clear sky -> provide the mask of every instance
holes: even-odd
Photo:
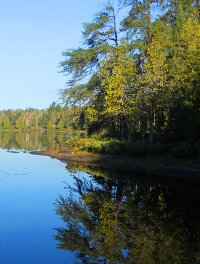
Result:
[[[0,16],[0,109],[11,109],[31,107],[42,109],[48,107],[51,103],[59,98],[58,90],[64,88],[66,79],[59,71],[58,64],[63,59],[62,53],[65,49],[77,47],[81,45],[81,39],[82,24],[85,22],[90,22],[96,12],[101,9],[106,1],[102,0],[33,0],[29,1],[25,0],[8,0],[1,1]]]

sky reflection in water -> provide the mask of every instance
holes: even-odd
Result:
[[[64,181],[70,181],[71,179],[65,168],[65,164],[47,157],[43,157],[22,153],[11,153],[1,150],[0,153],[0,205],[1,209],[0,216],[0,260],[2,264],[9,264],[13,263],[18,264],[30,264],[35,263],[39,264],[50,263],[54,264],[72,263],[72,254],[56,250],[56,241],[51,237],[55,232],[52,228],[63,225],[58,216],[56,216],[54,203],[58,196],[64,193]]]

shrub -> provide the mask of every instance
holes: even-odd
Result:
[[[67,141],[68,146],[69,146],[77,150],[85,150],[91,152],[101,153],[120,154],[126,154],[138,156],[155,155],[157,155],[163,152],[163,146],[157,144],[153,144],[148,142],[138,142],[132,143],[126,142],[122,142],[116,139],[102,139],[96,140],[98,139],[91,137],[93,138],[69,138]]]

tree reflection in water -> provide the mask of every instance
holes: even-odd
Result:
[[[2,131],[1,129],[0,134],[0,146],[1,148],[11,150],[9,149],[23,150],[21,149],[28,150],[40,150],[53,149],[62,148],[67,145],[66,144],[66,140],[67,135],[54,131],[23,131],[19,132],[7,131]]]
[[[55,238],[58,242],[58,248],[64,250],[69,250],[77,252],[77,259],[78,263],[105,263],[110,264],[125,263],[145,264],[164,263],[174,264],[178,263],[183,264],[196,263],[200,262],[200,219],[198,209],[199,194],[198,189],[199,185],[181,181],[175,181],[170,183],[170,181],[152,181],[143,177],[121,177],[112,172],[112,177],[107,177],[109,172],[99,170],[89,166],[82,167],[80,169],[86,171],[93,175],[89,181],[84,178],[82,173],[74,171],[73,167],[69,168],[73,174],[75,184],[75,188],[69,187],[70,193],[67,197],[61,197],[57,200],[56,205],[57,214],[62,218],[65,223],[65,228],[58,228]]]

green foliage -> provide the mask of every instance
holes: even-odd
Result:
[[[60,120],[56,127],[60,130],[63,130],[65,125],[64,121],[62,120]]]
[[[49,120],[49,115],[46,113],[44,113],[40,119],[39,121],[39,125],[43,127],[43,128],[47,128]]]
[[[50,129],[50,130],[55,128],[55,126],[53,120],[50,120],[47,125],[47,128]]]
[[[9,116],[4,115],[3,118],[3,126],[2,124],[3,129],[10,129],[11,126],[10,121],[8,117]]]
[[[59,131],[67,130],[64,132],[70,131],[70,134],[74,134],[74,130],[81,128],[83,131],[83,127],[80,126],[79,123],[81,108],[75,107],[68,108],[59,106],[55,103],[52,103],[49,108],[45,110],[30,109],[20,110],[22,109],[12,110],[4,110],[0,111],[0,130],[8,129],[17,130],[42,130],[51,129],[49,130],[55,129]]]
[[[107,115],[116,116],[124,115],[125,116],[129,116],[132,111],[133,113],[134,107],[134,100],[130,96],[130,94],[134,94],[136,87],[134,87],[136,80],[136,68],[134,62],[129,54],[127,54],[127,48],[124,44],[116,48],[111,50],[108,54],[107,58],[105,60],[101,65],[99,74],[102,80],[102,83],[104,87],[104,96],[105,100],[104,107],[104,111]]]
[[[17,119],[15,127],[18,129],[24,129],[25,127],[25,125],[24,120],[22,116],[21,116]]]
[[[84,44],[81,48],[69,50],[64,53],[65,60],[61,64],[64,73],[72,78],[61,94],[64,102],[68,105],[82,106],[82,125],[90,135],[106,129],[108,136],[124,140],[149,139],[150,142],[161,142],[181,140],[186,141],[190,140],[199,141],[200,127],[200,91],[199,87],[200,79],[199,71],[200,65],[200,45],[199,1],[193,0],[172,0],[168,1],[162,0],[151,1],[147,0],[137,1],[124,0],[120,1],[120,8],[118,13],[115,1],[108,1],[102,10],[95,15],[92,23],[84,23],[83,38]],[[124,12],[126,17],[119,21],[120,11]]]
[[[159,155],[163,153],[165,149],[165,147],[161,145],[157,144],[153,144],[148,142],[137,142],[133,143],[127,142],[123,142],[119,140],[115,139],[106,139],[86,138],[69,138],[67,141],[67,145],[71,147],[75,150],[85,150],[91,152],[100,153],[121,154],[127,154],[135,156]]]

